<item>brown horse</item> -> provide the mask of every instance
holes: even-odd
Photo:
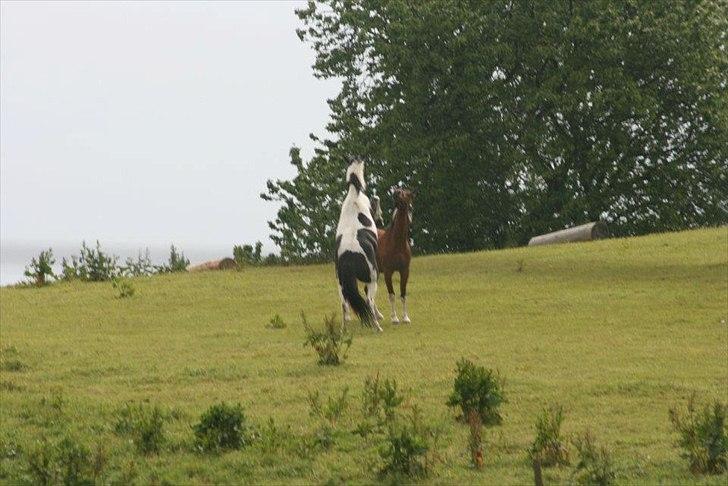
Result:
[[[414,197],[413,193],[406,189],[395,188],[393,195],[395,207],[391,223],[387,229],[378,229],[377,263],[379,268],[379,272],[384,274],[385,282],[387,287],[392,310],[391,317],[392,323],[400,323],[396,311],[394,290],[392,280],[393,272],[400,272],[400,294],[403,307],[403,315],[402,322],[409,323],[410,319],[407,312],[406,297],[406,290],[409,274],[409,269],[411,257],[411,249],[409,241],[409,237],[412,214],[412,204]]]

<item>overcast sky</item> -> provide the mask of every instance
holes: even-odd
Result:
[[[59,242],[80,243],[81,239],[136,245],[225,245],[262,240],[271,249],[266,221],[275,216],[275,206],[258,198],[268,178],[289,178],[293,173],[287,157],[291,144],[299,144],[310,155],[309,132],[322,133],[329,114],[326,99],[336,95],[337,82],[316,80],[312,74],[313,51],[298,40],[294,29],[300,24],[293,10],[303,2],[75,2],[1,2],[0,87],[0,237],[3,242],[27,241],[50,245]]]

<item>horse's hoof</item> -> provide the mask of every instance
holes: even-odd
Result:
[[[392,324],[399,324],[400,322],[398,318],[397,317],[393,317],[391,320]]]
[[[402,322],[407,323],[411,323],[411,321],[409,317],[410,316],[404,316],[402,320]]]
[[[381,333],[382,331],[383,333],[383,330],[379,324],[376,324],[375,327],[376,331]]]

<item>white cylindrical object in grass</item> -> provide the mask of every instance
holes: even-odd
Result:
[[[534,237],[529,241],[528,246],[532,246],[573,242],[588,241],[605,238],[608,236],[607,228],[604,222],[599,221],[590,223]]]

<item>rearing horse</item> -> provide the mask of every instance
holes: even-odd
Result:
[[[409,237],[412,214],[412,204],[414,197],[413,193],[406,189],[395,188],[393,195],[395,207],[391,223],[387,229],[378,229],[377,261],[380,273],[383,273],[388,291],[392,311],[391,316],[392,323],[400,323],[396,312],[395,295],[392,280],[392,276],[395,271],[400,273],[400,293],[403,309],[403,315],[402,322],[409,323],[410,319],[407,312],[406,293],[411,255],[411,249],[409,241]]]

